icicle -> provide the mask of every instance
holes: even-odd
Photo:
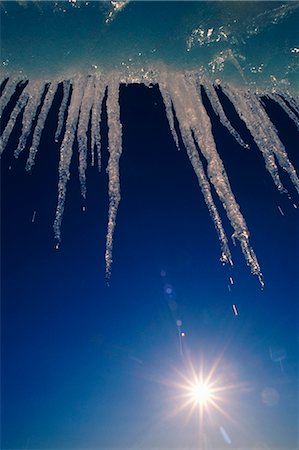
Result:
[[[172,109],[172,103],[169,96],[167,91],[163,86],[159,85],[160,91],[164,102],[166,113],[166,114],[171,132],[176,145],[177,149],[180,150],[178,137],[175,129],[174,122],[174,117]]]
[[[0,99],[0,116],[1,116],[3,111],[9,102],[12,96],[15,92],[18,84],[19,84],[20,80],[19,78],[11,77],[10,77],[7,82],[6,84],[3,92]]]
[[[233,104],[239,116],[245,123],[248,129],[251,133],[258,147],[263,155],[266,167],[279,191],[282,192],[287,192],[280,179],[273,151],[273,143],[269,134],[269,130],[266,125],[259,116],[259,112],[255,106],[251,101],[250,94],[245,94],[241,91],[222,83],[221,88]],[[274,128],[273,124],[268,120],[270,129]]]
[[[277,160],[279,164],[288,174],[298,193],[299,193],[299,180],[294,167],[290,161],[283,145],[278,136],[275,126],[273,125],[262,104],[257,97],[253,94],[248,93],[246,96],[248,103],[251,101],[251,106],[252,110],[258,114],[260,118],[264,128],[267,132],[270,140],[271,149]]]
[[[5,82],[5,85],[3,86],[2,93],[9,79],[9,77],[4,75],[0,73],[0,89]]]
[[[79,158],[79,176],[81,189],[81,193],[84,199],[86,199],[86,179],[87,157],[87,136],[88,128],[90,117],[91,109],[93,104],[94,98],[94,77],[88,77],[87,83],[85,88],[81,106],[80,110],[80,114],[77,131],[77,135]]]
[[[63,92],[63,98],[60,107],[58,115],[58,121],[57,128],[55,134],[55,141],[58,142],[63,127],[65,111],[68,103],[70,92],[71,84],[69,80],[65,80],[62,84]]]
[[[147,71],[140,75],[119,75],[111,73],[104,78],[95,75],[91,77],[77,77],[72,82],[63,80],[63,98],[59,109],[57,129],[55,135],[56,142],[64,126],[64,118],[68,107],[65,131],[60,148],[58,196],[54,228],[57,250],[59,246],[62,221],[74,142],[77,130],[79,154],[79,172],[82,196],[86,198],[87,136],[89,121],[91,116],[91,143],[93,165],[95,160],[94,152],[97,147],[99,170],[101,165],[101,146],[100,125],[103,99],[108,86],[107,109],[108,123],[109,157],[107,170],[109,181],[109,207],[105,257],[107,278],[111,273],[113,241],[117,212],[121,196],[120,187],[119,162],[122,150],[122,126],[120,122],[119,85],[124,78],[128,83],[141,82],[147,85],[158,82],[163,100],[170,129],[177,147],[179,148],[179,141],[175,126],[175,117],[177,117],[183,141],[219,237],[222,252],[221,261],[232,263],[231,255],[221,218],[213,199],[212,190],[213,185],[234,230],[232,238],[239,241],[246,260],[252,272],[258,276],[263,286],[263,280],[258,261],[249,243],[249,231],[231,189],[228,178],[214,141],[210,119],[204,107],[199,88],[201,82],[214,110],[220,121],[241,145],[248,147],[229,121],[221,104],[214,86],[204,77],[200,79],[195,74],[163,71]],[[245,122],[264,158],[266,166],[280,192],[285,191],[279,176],[278,164],[288,173],[294,185],[299,193],[299,179],[279,138],[276,130],[257,95],[251,92],[233,88],[223,84],[222,89],[231,101],[239,115]],[[17,156],[25,147],[36,113],[40,109],[26,166],[27,171],[33,166],[45,123],[58,87],[58,82],[51,83],[44,95],[45,83],[31,80],[21,92],[2,135],[0,139],[0,155],[6,146],[17,119],[23,108],[22,132],[15,155]],[[280,105],[299,128],[298,108],[298,97],[279,91],[266,94]],[[10,77],[4,87],[0,102],[1,113],[14,94],[22,90],[18,87],[19,79]],[[206,173],[200,155],[207,161],[207,175]],[[298,206],[293,202],[294,209]],[[43,97],[43,104],[39,107]]]
[[[2,154],[5,148],[15,125],[16,121],[17,118],[25,106],[27,102],[29,97],[29,93],[27,87],[26,87],[20,96],[12,112],[8,122],[6,126],[0,139],[0,155]]]
[[[183,141],[187,151],[187,153],[197,178],[210,214],[219,237],[222,252],[221,261],[224,263],[229,262],[232,266],[232,259],[224,229],[223,228],[222,222],[212,197],[210,184],[206,176],[193,139],[188,116],[185,112],[184,105],[184,90],[182,93],[179,83],[179,75],[172,75],[169,79],[168,85],[164,85],[163,89],[168,91],[175,109],[178,120]],[[160,85],[160,79],[159,81],[159,87]]]
[[[168,72],[164,71],[160,73],[159,82],[159,89],[163,99],[165,107],[166,113],[166,114],[171,132],[176,145],[177,149],[180,150],[179,146],[179,142],[176,130],[175,129],[174,118],[172,100],[171,102],[171,97],[168,90],[167,89],[167,83],[166,76],[167,78],[167,73]]]
[[[54,227],[55,237],[59,248],[61,236],[61,225],[64,209],[66,193],[66,186],[70,176],[70,166],[73,150],[73,145],[75,137],[81,103],[86,79],[82,77],[74,78],[72,85],[72,92],[71,101],[68,110],[65,133],[63,139],[60,149],[59,176],[58,187],[58,197]]]
[[[117,211],[121,196],[120,191],[119,168],[119,161],[122,150],[122,126],[120,120],[119,91],[119,83],[116,77],[109,78],[107,104],[108,126],[109,158],[107,170],[109,179],[109,188],[108,186],[109,198],[108,227],[107,231],[105,259],[106,263],[106,277],[109,278],[111,273],[113,241],[113,237],[116,221]]]
[[[196,82],[191,74],[187,77],[177,73],[172,76],[171,89],[172,98],[177,116],[179,118],[180,127],[188,128],[192,131],[200,149],[207,162],[207,170],[209,178],[215,189],[226,211],[227,215],[234,230],[233,236],[239,240],[245,258],[253,273],[258,276],[261,284],[263,285],[263,280],[259,264],[249,242],[249,232],[245,221],[240,211],[239,206],[234,197],[222,162],[217,152],[212,132],[211,123],[197,90]]]
[[[22,121],[22,132],[19,141],[18,146],[13,155],[17,158],[24,149],[29,135],[32,129],[32,125],[34,120],[44,92],[45,88],[45,83],[40,81],[34,81],[28,85],[29,97],[28,101],[25,106]]]
[[[105,94],[106,86],[105,82],[100,78],[98,76],[95,80],[95,94],[94,101],[92,109],[91,124],[91,145],[92,163],[93,166],[95,162],[95,147],[97,148],[98,166],[100,172],[101,170],[101,144],[100,127],[102,108],[103,99]]]
[[[192,126],[198,145],[208,164],[207,171],[210,179],[226,211],[227,215],[234,230],[233,236],[239,241],[247,263],[251,269],[252,273],[257,275],[262,286],[264,285],[263,278],[258,261],[254,252],[250,245],[249,238],[249,232],[245,220],[235,199],[224,167],[216,149],[215,142],[212,133],[212,128],[210,119],[203,105],[201,98],[198,95],[199,103],[195,102],[194,117],[196,123]],[[191,78],[189,78],[188,89],[190,89],[190,99],[195,98],[196,92],[196,85]]]
[[[29,152],[29,155],[26,164],[26,170],[30,172],[35,162],[35,159],[40,141],[42,132],[44,128],[45,122],[52,104],[55,95],[58,87],[58,82],[52,82],[49,86],[42,106],[33,135],[32,142]]]
[[[280,106],[295,124],[298,130],[299,130],[299,119],[296,115],[290,108],[285,101],[280,95],[271,93],[267,93],[266,96],[273,100],[280,105]]]
[[[294,110],[299,116],[299,100],[298,95],[292,95],[287,92],[283,91],[277,91],[277,94],[281,96]]]
[[[217,115],[222,125],[226,127],[230,133],[241,146],[248,149],[249,145],[245,143],[239,134],[234,128],[231,124],[227,117],[214,88],[213,84],[211,83],[205,78],[203,86],[206,93],[209,99],[211,104],[214,111]]]

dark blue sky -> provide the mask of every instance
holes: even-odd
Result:
[[[266,286],[262,292],[256,278],[250,274],[238,247],[233,248],[234,270],[221,266],[218,239],[184,148],[178,153],[172,140],[158,89],[134,85],[121,88],[121,118],[123,126],[123,154],[121,160],[121,180],[122,196],[114,242],[114,258],[110,286],[105,283],[104,252],[108,204],[106,173],[89,167],[87,211],[82,213],[75,150],[63,224],[63,242],[59,251],[55,251],[52,226],[56,207],[58,147],[54,140],[58,101],[54,106],[46,123],[34,172],[30,177],[24,170],[26,152],[15,162],[12,153],[16,146],[20,120],[2,159],[2,255],[2,448],[32,449],[93,448],[102,449],[197,448],[198,424],[194,415],[186,422],[187,410],[169,418],[179,401],[173,397],[179,393],[171,385],[178,380],[177,370],[188,374],[187,354],[196,366],[203,356],[207,368],[222,354],[218,370],[227,383],[236,384],[236,389],[225,393],[226,402],[222,406],[234,422],[212,409],[205,426],[209,448],[248,448],[289,449],[298,446],[297,410],[298,338],[298,212],[291,204],[299,202],[294,189],[285,176],[293,201],[277,193],[249,133],[230,107],[228,111],[240,134],[251,144],[251,151],[239,147],[210,111],[218,149],[228,173],[232,187],[251,232],[251,240],[263,270]],[[294,165],[299,168],[299,158],[295,144],[298,137],[295,127],[277,105],[268,102],[269,112]],[[187,333],[185,341],[185,359],[180,357],[176,323],[180,318]],[[106,118],[103,114],[103,168],[108,163]],[[284,353],[283,368],[270,358],[273,354]],[[238,305],[239,317],[233,316],[232,303]],[[229,236],[232,232],[218,203]],[[226,441],[219,427],[226,430],[231,442]],[[228,289],[230,275],[235,283]]]

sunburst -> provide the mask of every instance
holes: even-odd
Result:
[[[213,411],[219,413],[224,416],[229,420],[235,423],[229,412],[232,401],[233,394],[248,387],[241,383],[237,383],[233,380],[229,381],[229,374],[226,374],[221,365],[222,358],[218,357],[211,366],[205,365],[202,357],[197,367],[191,361],[187,361],[184,371],[176,371],[178,379],[177,381],[169,383],[174,391],[173,399],[176,405],[172,409],[172,415],[176,415],[184,412],[187,422],[196,412],[199,417],[199,425],[202,426],[204,417],[207,416],[212,417]]]

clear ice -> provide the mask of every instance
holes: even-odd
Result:
[[[26,165],[28,172],[33,168],[47,117],[59,86],[64,89],[57,119],[56,141],[61,140],[60,151],[58,193],[54,232],[58,248],[61,238],[61,228],[74,143],[77,138],[79,157],[79,175],[82,197],[86,199],[86,172],[88,160],[88,151],[92,155],[91,164],[95,164],[95,149],[97,149],[98,166],[101,170],[101,144],[100,123],[104,97],[107,91],[106,109],[108,120],[108,141],[109,159],[107,168],[108,180],[109,205],[105,260],[107,278],[111,274],[113,238],[121,195],[119,164],[122,152],[122,125],[120,119],[119,89],[121,84],[142,83],[147,86],[158,85],[165,107],[165,111],[175,144],[179,149],[181,137],[189,159],[197,178],[206,204],[219,238],[221,250],[220,261],[234,265],[227,236],[213,197],[213,187],[222,203],[233,230],[233,240],[238,241],[251,272],[263,283],[263,278],[260,266],[249,240],[250,233],[229,182],[228,176],[216,147],[210,118],[204,106],[201,89],[207,94],[213,109],[221,122],[241,146],[248,147],[229,120],[217,92],[219,87],[232,103],[238,115],[245,123],[264,158],[265,166],[279,191],[286,192],[279,175],[279,167],[285,170],[294,186],[299,193],[299,179],[273,124],[268,116],[263,104],[263,98],[267,97],[278,104],[298,126],[299,121],[298,117],[299,105],[297,96],[287,90],[273,88],[261,91],[251,87],[236,87],[226,82],[212,81],[201,71],[179,71],[164,67],[127,74],[120,71],[113,71],[100,74],[82,75],[69,79],[50,82],[38,80],[24,80],[20,78],[12,77],[7,80],[0,101],[1,113],[14,95],[19,92],[9,119],[0,139],[1,154],[5,149],[17,118],[22,113],[22,129],[18,145],[14,153],[16,158],[26,148],[29,135],[32,131],[32,140],[29,146],[29,154]],[[87,135],[90,123],[91,143],[89,149]],[[60,138],[63,129],[65,134]]]

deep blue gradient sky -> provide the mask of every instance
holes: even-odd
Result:
[[[106,173],[89,167],[87,211],[82,213],[77,168],[77,152],[74,153],[63,226],[63,242],[59,251],[55,251],[52,227],[56,203],[58,147],[54,140],[58,101],[52,108],[46,124],[33,174],[29,176],[23,168],[27,152],[15,161],[12,153],[17,144],[20,120],[2,159],[1,197],[2,217],[1,259],[2,353],[2,449],[67,449],[92,448],[103,449],[198,448],[198,426],[196,414],[186,421],[187,410],[169,417],[180,401],[173,398],[180,390],[170,386],[179,379],[177,370],[187,374],[187,354],[196,366],[202,356],[207,367],[223,354],[217,370],[227,382],[244,386],[225,394],[227,400],[223,407],[234,422],[214,410],[205,422],[206,438],[211,448],[294,449],[298,444],[298,212],[291,203],[299,203],[293,188],[286,178],[293,200],[277,193],[248,131],[229,107],[229,112],[236,127],[251,145],[251,151],[240,148],[211,112],[217,146],[229,175],[232,187],[251,232],[252,242],[263,270],[266,286],[262,292],[256,278],[250,274],[238,247],[233,248],[234,270],[221,266],[218,239],[184,148],[178,153],[171,137],[158,87],[151,89],[135,85],[121,88],[121,118],[123,126],[123,154],[121,160],[121,180],[122,196],[114,242],[114,259],[110,284],[105,281],[104,252],[108,202]],[[275,124],[294,164],[299,169],[296,129],[279,107],[268,102],[270,116]],[[180,356],[176,323],[181,318],[186,333],[184,359]],[[270,349],[282,348],[286,353],[282,372],[279,363],[271,360]],[[103,169],[107,162],[107,132],[105,112],[103,118]],[[226,442],[219,428],[225,428],[231,442]],[[233,316],[232,303],[238,305],[239,317]],[[232,231],[222,213],[228,234]],[[235,284],[228,289],[230,275]]]

